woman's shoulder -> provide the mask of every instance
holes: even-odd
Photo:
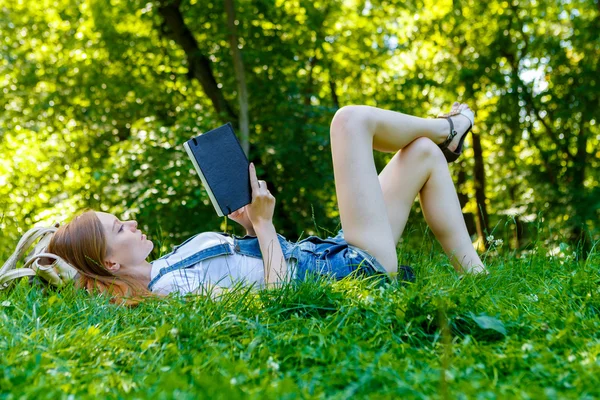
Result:
[[[213,246],[227,244],[233,244],[233,238],[225,234],[217,232],[202,232],[190,237],[180,244],[173,247],[171,252],[160,257],[158,260],[162,260],[176,256],[179,258],[184,257]]]
[[[227,235],[217,232],[202,232],[191,237],[179,245],[174,247],[174,252],[183,251],[197,251],[205,249],[216,245],[229,244],[233,244],[233,238]]]
[[[193,236],[191,242],[200,243],[204,245],[220,244],[229,243],[233,243],[233,238],[227,234],[216,232],[208,231],[210,232],[203,232]]]

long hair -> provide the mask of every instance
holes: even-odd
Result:
[[[86,289],[90,294],[97,292],[109,295],[112,303],[123,303],[127,305],[136,305],[146,297],[152,296],[151,292],[143,285],[129,278],[112,274],[104,265],[107,253],[107,241],[102,224],[94,211],[88,210],[77,216],[68,223],[60,227],[54,234],[48,245],[47,251],[61,257],[73,266],[79,273],[75,283],[77,287]]]

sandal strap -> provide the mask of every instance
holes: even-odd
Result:
[[[442,114],[438,114],[437,117],[438,118],[447,118],[461,114],[461,112],[457,110],[456,110],[446,113]]]
[[[438,118],[444,118],[448,120],[450,127],[450,133],[447,138],[443,143],[438,146],[441,148],[445,148],[451,143],[454,138],[458,133],[457,132],[454,128],[454,126],[453,122],[450,117],[443,116],[443,117],[438,116]]]
[[[437,118],[449,118],[454,116],[461,115],[465,117],[470,121],[472,127],[474,124],[474,114],[472,110],[462,109],[464,110],[456,110],[448,112],[449,113],[441,114],[437,115]]]

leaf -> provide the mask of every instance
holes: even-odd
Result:
[[[100,329],[95,326],[90,326],[87,330],[86,336],[95,336],[100,334],[101,333]]]
[[[55,294],[48,299],[48,305],[50,305],[50,306],[55,303],[60,302],[60,300]]]
[[[485,315],[484,313],[477,315],[472,313],[467,314],[480,328],[485,329],[490,329],[500,333],[506,337],[506,330],[503,323],[499,319]]]

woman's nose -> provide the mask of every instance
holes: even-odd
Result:
[[[134,230],[137,229],[138,224],[137,221],[133,220],[131,222]]]

